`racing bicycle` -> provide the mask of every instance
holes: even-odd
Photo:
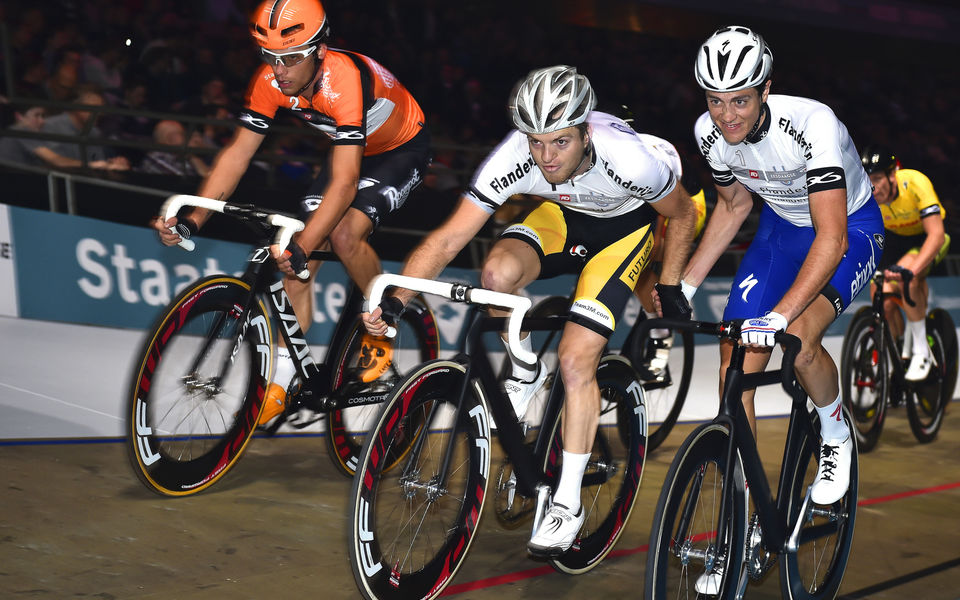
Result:
[[[841,358],[841,386],[843,401],[853,418],[857,440],[862,452],[870,452],[877,443],[884,424],[887,407],[905,403],[910,427],[917,440],[922,443],[933,442],[942,424],[947,404],[952,400],[958,373],[958,344],[954,322],[947,311],[935,307],[926,316],[926,337],[934,363],[924,380],[915,382],[904,379],[907,365],[902,357],[901,340],[894,340],[884,310],[884,301],[890,295],[883,292],[885,273],[880,269],[873,277],[874,292],[871,305],[863,307],[854,314],[843,342]],[[900,273],[903,300],[913,307],[909,292],[912,272],[897,265],[891,265],[888,270]]]
[[[809,491],[817,472],[820,440],[817,412],[807,408],[807,396],[793,376],[793,364],[801,345],[797,337],[780,332],[775,339],[785,346],[780,370],[746,374],[742,371],[746,347],[735,345],[721,395],[719,415],[711,422],[698,426],[681,445],[669,469],[659,497],[651,529],[644,590],[646,599],[714,597],[743,598],[750,579],[760,580],[779,560],[782,597],[793,600],[834,599],[844,574],[852,544],[857,504],[858,482],[858,457],[854,443],[849,487],[844,496],[830,506],[813,504]],[[741,400],[743,390],[779,382],[793,399],[776,495],[774,499]],[[738,341],[740,322],[709,323],[670,320],[666,326],[715,336]],[[713,578],[712,586],[701,585],[705,576]],[[748,513],[751,498],[756,511]],[[843,416],[851,427],[849,413]]]
[[[235,465],[255,432],[272,371],[275,328],[282,334],[298,372],[284,418],[308,412],[326,415],[328,453],[340,472],[352,476],[368,428],[394,383],[403,376],[404,365],[413,366],[437,357],[439,341],[433,314],[420,297],[411,302],[397,326],[399,333],[390,343],[369,337],[358,317],[362,306],[362,292],[353,284],[321,362],[313,357],[268,250],[272,241],[284,248],[292,235],[304,227],[300,220],[249,205],[233,204],[180,194],[167,199],[162,212],[166,221],[183,206],[197,206],[226,214],[252,227],[257,237],[241,276],[211,275],[186,286],[162,312],[149,331],[132,374],[125,411],[128,456],[135,473],[147,488],[161,495],[182,496],[197,493],[216,483]],[[315,252],[310,258],[336,259],[331,253]],[[186,239],[181,243],[191,250],[195,242]]]
[[[483,340],[504,330],[505,318],[488,316],[475,305],[495,305],[514,309],[506,323],[511,349],[526,362],[533,363],[537,356],[519,348],[519,331],[559,331],[566,322],[565,317],[522,318],[531,301],[527,298],[462,285],[383,274],[370,292],[370,306],[377,306],[383,286],[393,285],[473,304],[468,330],[457,357],[427,362],[410,372],[392,391],[365,444],[351,488],[349,550],[355,581],[366,599],[434,598],[440,595],[461,567],[475,538],[488,497],[492,446],[491,417],[496,421],[498,441],[513,467],[512,476],[498,481],[496,499],[498,510],[524,498],[536,498],[534,529],[542,518],[559,475],[562,452],[560,417],[564,396],[561,378],[555,375],[541,425],[532,441],[506,395]],[[582,483],[581,497],[586,516],[577,540],[567,553],[548,560],[555,569],[572,574],[584,573],[597,565],[612,549],[625,528],[637,498],[646,456],[646,416],[643,388],[628,360],[611,354],[600,361],[597,376],[602,395],[600,424]],[[400,454],[410,436],[425,424],[427,433],[419,435],[392,470],[386,457]]]

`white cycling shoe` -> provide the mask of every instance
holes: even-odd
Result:
[[[932,358],[929,353],[922,355],[915,353],[911,357],[910,362],[905,374],[905,380],[915,382],[925,380],[929,374],[933,363]]]
[[[714,564],[713,568],[709,571],[705,572],[698,577],[695,583],[695,589],[698,594],[709,596],[715,596],[719,595],[724,571],[722,561],[718,559]]]
[[[811,492],[811,499],[814,503],[822,505],[830,505],[838,501],[846,494],[849,484],[853,442],[850,436],[843,440],[822,440],[817,475],[812,485]]]
[[[553,503],[542,519],[539,526],[527,544],[528,550],[532,556],[553,558],[561,555],[568,551],[577,538],[585,516],[582,505],[576,514],[572,513],[565,505]]]
[[[546,366],[542,360],[537,364],[537,374],[533,380],[529,382],[525,382],[513,377],[509,377],[504,380],[503,385],[513,407],[518,419],[522,421],[533,397],[543,386],[548,375]]]

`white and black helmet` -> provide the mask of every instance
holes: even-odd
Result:
[[[695,76],[699,85],[706,90],[718,92],[729,92],[742,90],[760,85],[768,79],[772,70],[773,58],[771,51],[760,35],[745,27],[739,26],[727,26],[716,31],[702,45],[695,64]]]
[[[585,122],[590,112],[596,105],[596,97],[587,78],[577,73],[576,68],[564,65],[558,65],[531,71],[528,75],[518,86],[509,106],[513,122],[517,129],[528,134],[543,134],[574,126]]]

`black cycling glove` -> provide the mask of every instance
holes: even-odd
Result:
[[[177,220],[177,224],[175,225],[176,233],[179,234],[182,239],[186,240],[197,234],[199,229],[195,222],[188,218],[188,215],[192,214],[192,207],[188,207],[181,207],[176,216]]]
[[[386,324],[390,325],[394,325],[399,319],[405,307],[401,300],[394,296],[386,296],[381,300],[380,307],[382,312],[381,317]]]
[[[295,242],[291,240],[284,252],[284,256],[290,260],[291,267],[298,278],[305,281],[309,276],[309,272],[307,268],[307,259],[304,250]]]
[[[659,296],[663,318],[671,318],[683,320],[691,319],[692,309],[683,293],[680,285],[668,285],[657,283],[655,288]]]

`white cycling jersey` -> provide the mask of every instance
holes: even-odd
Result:
[[[526,134],[516,130],[510,132],[476,171],[466,196],[491,214],[511,196],[517,194],[532,194],[573,210],[602,218],[611,218],[630,212],[646,202],[656,202],[670,193],[676,186],[679,176],[679,158],[670,143],[653,136],[640,136],[622,120],[609,114],[594,111],[587,117],[592,130],[593,163],[588,171],[556,186],[547,182],[530,153]],[[670,151],[676,158],[676,165],[670,163]]]
[[[828,106],[810,99],[781,95],[769,95],[764,110],[765,122],[743,142],[733,145],[727,143],[707,112],[700,116],[695,125],[695,135],[701,151],[712,170],[714,181],[720,186],[726,186],[738,181],[750,191],[757,194],[782,218],[797,226],[810,227],[812,223],[809,207],[809,193],[846,187],[848,216],[871,200],[872,188],[857,151],[844,125]]]

